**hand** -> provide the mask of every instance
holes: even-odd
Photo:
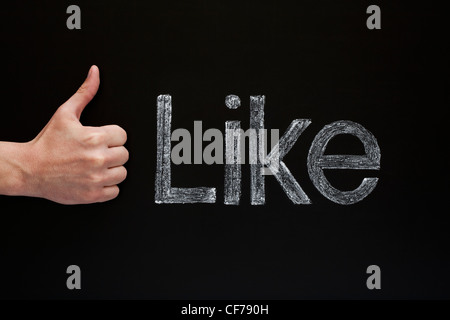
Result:
[[[40,197],[64,204],[81,204],[107,201],[117,197],[119,190],[117,185],[126,178],[127,172],[123,165],[127,162],[129,155],[127,149],[123,146],[127,138],[126,131],[116,125],[112,125],[100,127],[91,127],[83,126],[79,120],[83,110],[96,94],[99,86],[99,70],[96,66],[92,66],[84,83],[70,99],[59,107],[44,129],[33,140],[26,144],[24,155],[27,163],[23,175],[23,186],[22,195]]]

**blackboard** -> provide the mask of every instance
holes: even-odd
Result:
[[[107,203],[67,206],[36,198],[1,196],[0,250],[0,298],[89,299],[409,299],[449,298],[449,267],[448,168],[447,119],[444,114],[449,102],[448,26],[444,12],[432,2],[350,1],[157,1],[69,1],[7,2],[1,8],[2,70],[0,140],[22,142],[32,140],[59,107],[79,87],[93,63],[100,67],[101,81],[99,92],[83,113],[81,123],[92,126],[116,124],[127,130],[130,159],[126,165],[129,177],[121,184],[119,197]],[[242,196],[238,207],[223,204],[224,165],[172,165],[172,185],[179,187],[216,187],[217,199],[215,204],[155,204],[157,96],[170,93],[173,105],[172,129],[185,128],[192,132],[194,120],[203,120],[203,128],[224,129],[225,121],[238,120],[248,129],[250,96],[265,95],[265,128],[279,128],[282,134],[294,119],[312,119],[284,161],[313,203],[309,205],[293,205],[274,178],[266,177],[266,205],[250,205],[250,166],[242,165]],[[356,188],[364,177],[379,177],[378,185],[363,201],[350,205],[339,205],[322,196],[310,181],[307,168],[308,151],[316,134],[326,125],[339,120],[350,120],[361,124],[377,138],[381,153],[380,170],[330,170],[326,175],[334,186],[346,191]],[[331,141],[327,150],[330,154],[361,154],[364,150],[359,139],[344,134]],[[368,30],[366,8],[374,3],[381,8],[381,29]],[[68,265],[81,267],[82,290],[67,290]],[[81,10],[81,29],[68,30],[66,8],[75,3]],[[379,265],[381,272],[381,290],[369,290],[366,285],[369,265]],[[232,94],[241,97],[241,108],[234,110],[225,107],[225,96]]]

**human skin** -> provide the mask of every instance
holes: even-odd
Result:
[[[85,81],[75,94],[67,101],[59,107],[42,131],[31,141],[24,143],[0,142],[0,194],[7,195],[17,195],[44,198],[62,204],[83,204],[108,201],[117,197],[119,193],[118,185],[126,178],[127,172],[124,166],[130,156],[124,145],[127,138],[126,131],[116,125],[97,127],[83,126],[79,121],[81,113],[97,92],[100,82],[98,67],[92,66]]]

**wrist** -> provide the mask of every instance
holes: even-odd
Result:
[[[30,183],[32,177],[31,166],[33,156],[30,153],[30,143],[0,142],[0,158],[1,162],[0,169],[0,194],[18,196],[18,195],[31,196]]]

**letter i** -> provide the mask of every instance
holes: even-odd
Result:
[[[241,141],[240,136],[240,121],[225,121],[225,166],[224,183],[224,203],[227,205],[238,205],[240,200],[241,192],[241,150],[240,145]],[[232,95],[228,95],[225,100],[226,106],[231,109],[237,109],[240,105],[240,100],[238,96]]]

